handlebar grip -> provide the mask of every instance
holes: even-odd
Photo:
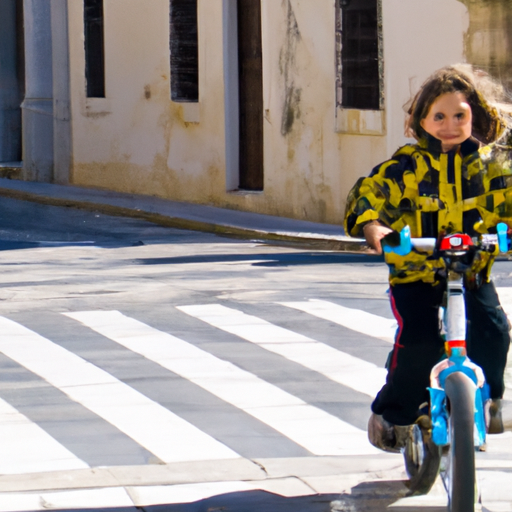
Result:
[[[429,252],[434,251],[436,244],[436,238],[417,238],[411,239],[410,226],[406,226],[398,233],[394,232],[393,236],[388,235],[381,241],[384,253],[393,253],[402,256],[406,256],[411,252],[413,247],[420,251],[425,251]],[[502,222],[496,225],[498,247],[501,253],[509,252],[511,241],[508,234],[508,225]],[[495,235],[482,235],[483,238]],[[496,238],[494,238],[493,244],[496,244]]]
[[[411,235],[409,226],[405,226],[399,233],[399,245],[390,245],[383,240],[382,243],[384,253],[394,253],[400,256],[404,256],[410,253],[412,249]]]
[[[497,232],[499,251],[503,253],[508,252],[509,248],[509,242],[507,234],[508,228],[507,224],[503,223],[498,223],[496,227],[497,228]]]

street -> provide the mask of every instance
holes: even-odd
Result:
[[[387,269],[379,257],[306,250],[163,227],[143,221],[1,198],[0,213],[0,511],[102,509],[186,512],[225,510],[230,512],[283,511],[328,512],[394,510],[444,511],[446,498],[439,486],[428,497],[406,498],[402,457],[378,452],[365,439],[370,402],[386,378],[383,366],[391,347],[395,325],[387,300]],[[506,483],[512,467],[511,432],[489,438],[488,451],[477,455],[485,511],[511,511],[512,493]],[[504,306],[512,314],[512,261],[498,261],[493,274]],[[512,403],[512,366],[507,373],[506,414]]]

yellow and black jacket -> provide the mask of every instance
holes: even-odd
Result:
[[[442,154],[440,140],[429,136],[414,145],[403,146],[387,161],[374,168],[369,177],[359,179],[349,194],[345,218],[345,228],[347,235],[363,237],[363,225],[373,219],[399,232],[406,224],[411,228],[411,237],[437,237],[442,233],[466,233],[474,237],[482,233],[495,232],[496,223],[503,221],[512,227],[512,176],[510,150],[497,144],[482,146],[471,138],[462,143],[457,150]],[[390,268],[390,281],[391,285],[416,281],[435,283],[443,275],[444,264],[441,260],[414,251],[407,256],[387,255],[386,260]],[[471,271],[488,281],[493,259],[492,255],[479,253]]]

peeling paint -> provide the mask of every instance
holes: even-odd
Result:
[[[285,136],[291,132],[295,119],[300,117],[300,109],[301,89],[296,89],[293,83],[286,88],[286,95],[283,110],[281,130],[282,135]]]
[[[284,78],[285,92],[285,97],[283,107],[281,127],[281,133],[284,137],[291,132],[295,120],[300,117],[300,107],[301,89],[296,87],[293,76],[296,69],[296,58],[297,46],[301,39],[301,35],[299,29],[290,0],[285,0],[287,5],[286,20],[286,40],[280,54],[280,70]]]

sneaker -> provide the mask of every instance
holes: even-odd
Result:
[[[501,399],[492,399],[486,402],[487,415],[488,424],[487,431],[490,434],[499,434],[504,432],[504,428],[502,416],[502,404]]]
[[[369,420],[368,427],[368,439],[372,445],[384,451],[395,453],[400,453],[401,449],[405,446],[405,443],[411,429],[410,425],[404,426],[394,425],[385,420],[382,416],[372,413]]]
[[[420,429],[427,431],[431,430],[433,427],[431,417],[427,414],[423,414],[418,417],[418,418],[415,423],[420,427]]]

